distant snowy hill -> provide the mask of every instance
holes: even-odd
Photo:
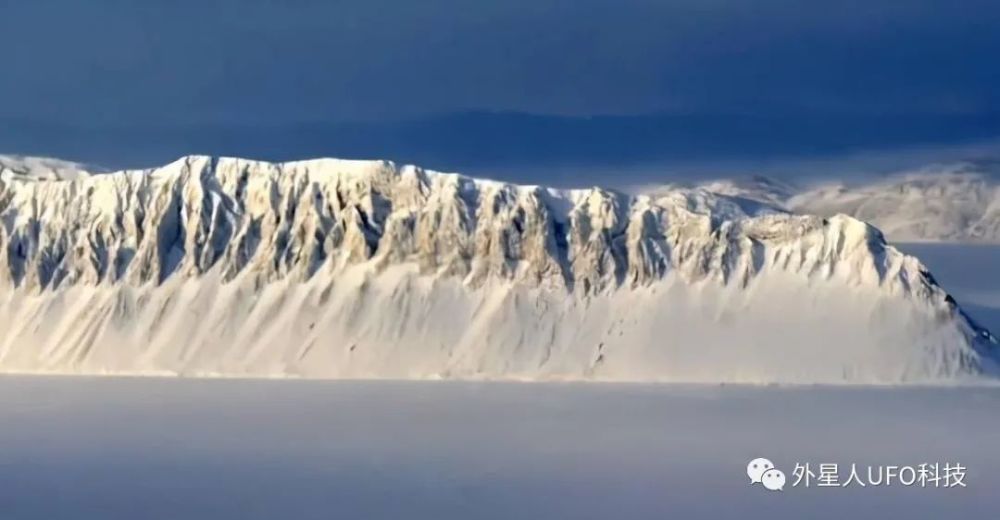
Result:
[[[29,179],[52,180],[74,180],[89,176],[93,171],[92,167],[78,163],[51,158],[9,155],[0,155],[0,178],[13,176]]]
[[[366,378],[472,378],[783,382],[906,382],[997,375],[997,339],[970,320],[918,261],[887,245],[878,229],[847,215],[824,217],[789,214],[767,203],[698,189],[667,189],[635,197],[603,189],[563,190],[506,184],[378,161],[317,160],[276,164],[238,159],[192,156],[152,170],[108,173],[60,183],[6,174],[0,186],[0,371],[21,372],[287,376]]]
[[[1000,184],[995,177],[981,171],[970,164],[961,164],[943,168],[897,176],[880,182],[854,187],[839,185],[822,186],[798,193],[786,201],[788,207],[794,211],[826,215],[838,213],[846,213],[879,226],[893,241],[953,241],[1000,242]]]
[[[700,184],[700,188],[720,194],[762,202],[791,212],[829,216],[842,213],[876,225],[893,241],[932,241],[1000,243],[1000,177],[989,164],[971,162],[929,167],[922,170],[894,175],[874,182],[849,184],[839,182],[801,187],[762,177],[716,181]]]

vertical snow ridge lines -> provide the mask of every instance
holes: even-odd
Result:
[[[901,283],[887,279],[886,266],[900,264],[901,253],[886,248],[880,232],[846,215],[825,219],[766,211],[747,214],[708,192],[680,190],[652,197],[631,198],[600,188],[559,191],[473,179],[384,162],[321,160],[274,164],[236,159],[192,156],[147,173],[121,172],[63,182],[4,180],[0,188],[0,248],[6,252],[0,266],[0,276],[13,285],[42,290],[65,284],[95,284],[122,280],[132,284],[163,283],[171,276],[197,277],[217,268],[230,279],[245,272],[271,280],[295,275],[308,277],[325,268],[332,271],[381,257],[385,263],[416,262],[424,273],[462,276],[468,284],[480,285],[495,277],[589,293],[620,287],[649,284],[675,269],[692,282],[706,277],[745,286],[765,268],[831,274],[842,267],[853,283],[887,283],[904,292],[918,287],[904,282],[919,273],[901,272]],[[769,257],[785,259],[767,266]]]

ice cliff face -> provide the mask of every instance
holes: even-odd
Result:
[[[707,381],[892,382],[992,375],[996,368],[995,338],[971,322],[917,261],[886,245],[879,231],[853,218],[792,215],[703,190],[674,190],[632,197],[601,189],[559,191],[473,179],[384,162],[321,160],[276,164],[226,158],[188,157],[159,169],[112,173],[63,182],[0,176],[0,371],[91,373],[157,373],[340,377],[466,377]]]

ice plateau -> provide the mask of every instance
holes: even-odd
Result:
[[[57,179],[22,175],[0,175],[0,372],[359,378],[477,378],[716,382],[891,383],[983,379],[997,375],[998,341],[961,310],[917,259],[890,247],[876,228],[844,214],[827,217],[791,214],[766,204],[699,189],[658,190],[655,194],[628,195],[604,189],[558,190],[469,178],[386,162],[325,159],[283,163],[191,156],[159,168]]]

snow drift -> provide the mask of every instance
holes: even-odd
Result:
[[[503,378],[763,382],[901,382],[994,376],[997,372],[997,339],[970,320],[916,259],[887,246],[879,230],[848,216],[821,217],[786,214],[768,205],[694,189],[630,196],[598,188],[562,191],[481,180],[378,161],[318,160],[276,164],[228,158],[188,157],[161,168],[57,180],[0,176],[0,370],[11,372],[285,376],[357,378]]]

